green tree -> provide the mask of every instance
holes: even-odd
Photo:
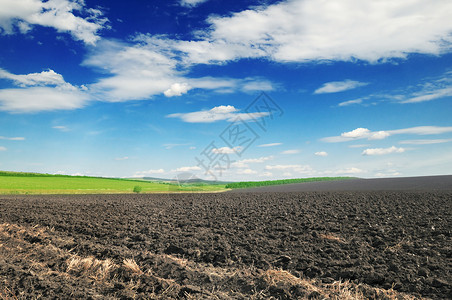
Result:
[[[133,191],[135,193],[140,193],[142,191],[142,187],[140,186],[134,186]]]

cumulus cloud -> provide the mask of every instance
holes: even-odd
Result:
[[[274,88],[272,82],[259,77],[249,77],[241,79],[224,77],[224,78],[207,77],[193,78],[186,75],[191,65],[182,52],[174,48],[174,44],[180,42],[171,40],[144,35],[138,35],[129,43],[125,43],[114,40],[101,40],[95,48],[91,48],[89,53],[82,65],[93,68],[109,75],[105,76],[89,86],[92,91],[100,100],[115,102],[148,99],[156,95],[163,94],[168,97],[180,96],[193,89],[205,89],[220,93],[227,93],[239,91],[246,92],[254,91],[257,89],[270,90]]]
[[[400,134],[430,135],[448,133],[452,132],[452,127],[428,126],[417,126],[419,127],[414,127],[402,129],[381,131],[371,131],[366,128],[357,128],[351,131],[342,133],[340,136],[335,136],[322,138],[321,141],[332,143],[339,142],[344,142],[361,139],[375,140],[379,140],[387,138],[388,136]]]
[[[399,1],[395,2],[390,0],[376,1],[369,0],[357,2],[353,0],[342,0],[339,6],[337,2],[309,0],[290,0],[267,6],[262,6],[235,13],[230,16],[213,16],[208,19],[212,29],[209,36],[213,44],[223,41],[227,46],[221,51],[231,58],[265,56],[278,61],[338,60],[347,61],[355,59],[376,62],[391,58],[404,58],[409,53],[417,53],[438,54],[450,49],[452,25],[449,20],[452,13],[452,3],[438,0],[425,2],[421,0]]]
[[[0,151],[5,151],[8,149],[6,147],[2,146],[0,146]]]
[[[56,110],[71,110],[83,107],[90,99],[87,94],[79,91],[67,90],[63,90],[47,87],[31,87],[33,88],[19,89],[4,89],[0,90],[0,111],[6,111],[20,113],[26,113]]]
[[[65,81],[62,75],[57,73],[50,69],[46,71],[43,71],[39,73],[32,73],[23,75],[19,75],[13,74],[3,69],[0,69],[0,78],[8,79],[13,81],[17,85],[21,87],[38,86],[45,86],[49,85],[70,88],[75,88]]]
[[[401,153],[405,152],[405,149],[403,148],[398,148],[394,146],[387,148],[373,148],[365,149],[362,153],[362,155],[368,156],[377,155],[384,155],[394,153]]]
[[[7,34],[13,34],[16,27],[22,33],[26,33],[31,30],[32,26],[37,25],[53,28],[59,32],[63,32],[71,34],[74,39],[82,41],[86,44],[94,44],[100,38],[98,33],[101,29],[106,28],[105,23],[109,20],[102,16],[102,12],[97,9],[86,9],[83,0],[50,0],[46,1],[36,0],[2,0],[0,4],[0,33]],[[76,16],[74,12],[82,13],[85,17]]]
[[[324,157],[328,156],[328,153],[324,151],[321,151],[313,153],[317,156],[321,156]]]
[[[21,75],[16,75],[2,69],[0,69],[0,78],[8,79],[21,88],[0,89],[0,110],[14,112],[34,112],[64,109],[74,109],[83,107],[91,98],[86,92],[84,86],[78,87],[72,85],[64,80],[63,76],[52,70],[44,71],[40,73],[33,73]]]
[[[190,91],[190,86],[186,83],[173,83],[170,88],[165,91],[164,94],[167,97],[180,96],[188,92],[189,89]]]
[[[314,91],[314,94],[335,93],[345,91],[357,88],[363,86],[368,85],[368,83],[350,80],[346,80],[344,81],[337,81],[325,83],[321,87]]]
[[[187,113],[175,113],[166,116],[172,118],[180,118],[182,121],[190,123],[210,123],[225,120],[229,122],[232,122],[239,118],[244,121],[253,120],[261,118],[266,116],[270,113],[266,112],[244,113],[239,113],[239,110],[233,106],[229,105],[222,105],[213,108],[209,110],[205,110]]]

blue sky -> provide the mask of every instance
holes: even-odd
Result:
[[[163,0],[159,1],[69,0],[0,0],[0,169],[4,170],[104,176],[137,177],[145,176],[171,178],[182,172],[190,172],[201,178],[224,180],[259,180],[321,176],[391,177],[452,174],[452,21],[452,3],[446,0],[360,1],[352,0],[330,1],[303,0],[275,1]]]

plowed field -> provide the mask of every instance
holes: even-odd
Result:
[[[0,196],[0,299],[58,298],[109,299],[181,299],[240,299],[367,298],[396,299],[416,297],[451,298],[452,268],[452,192],[443,191],[431,192],[374,191],[344,192],[289,192],[150,195],[86,195]]]

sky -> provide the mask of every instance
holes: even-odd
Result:
[[[366,178],[452,174],[452,2],[448,0],[340,0],[336,1],[298,0],[275,1],[269,0],[230,1],[210,0],[0,0],[0,170],[115,177],[147,177],[172,178],[184,172],[201,178],[229,181],[335,176],[352,176]]]

